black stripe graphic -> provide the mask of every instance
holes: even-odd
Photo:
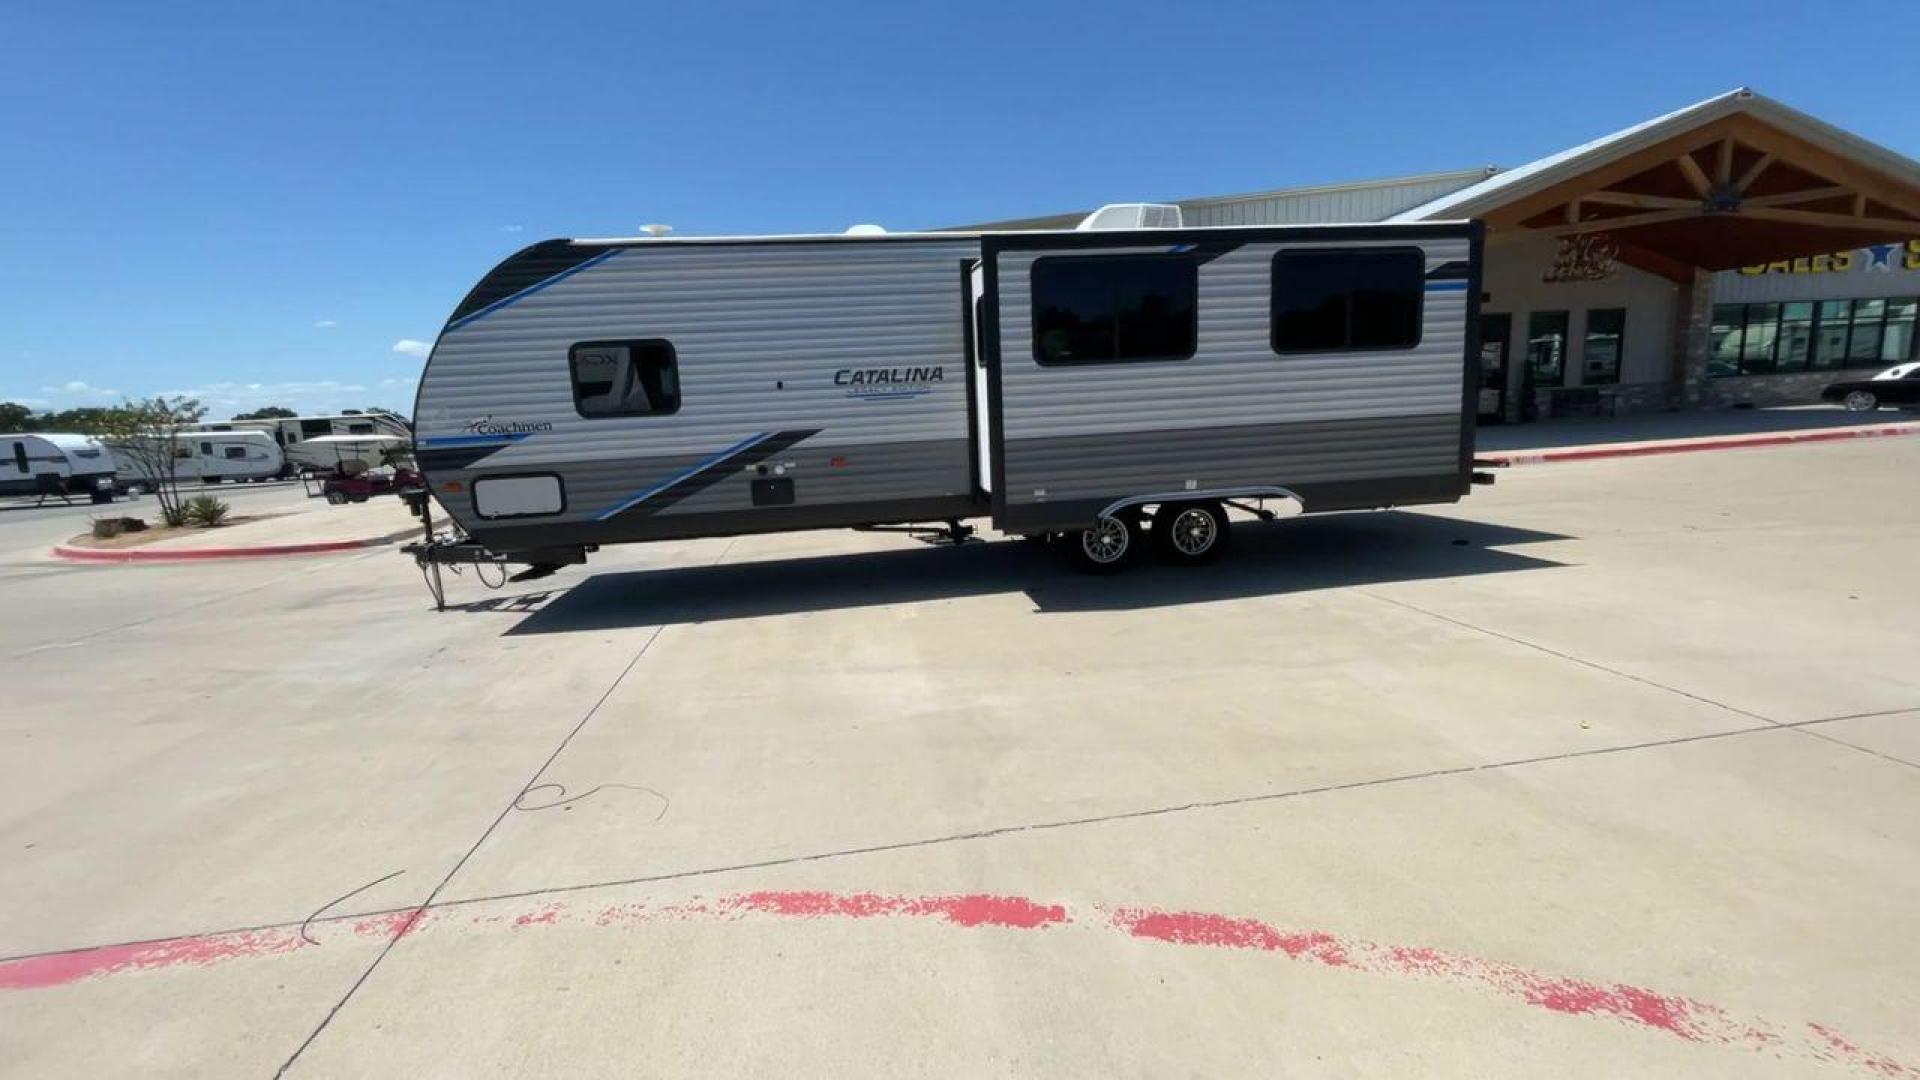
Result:
[[[614,516],[615,520],[632,516],[648,516],[702,491],[725,478],[739,473],[819,433],[820,429],[797,429],[777,432],[765,439],[680,480],[646,499]]]
[[[514,444],[503,443],[494,445],[468,446],[416,450],[415,458],[424,472],[467,470],[489,456]]]
[[[1454,260],[1442,264],[1427,272],[1426,280],[1464,280],[1469,277],[1470,263],[1464,260]]]

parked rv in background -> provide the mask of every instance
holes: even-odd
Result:
[[[225,432],[197,431],[180,433],[174,453],[174,475],[177,481],[211,483],[249,481],[269,479],[282,475],[285,467],[285,455],[267,432],[255,430],[238,430]],[[151,484],[154,479],[148,467],[135,454],[119,453],[117,457],[120,488]]]
[[[255,430],[266,432],[284,452],[287,472],[333,471],[340,463],[341,452],[337,444],[311,448],[304,445],[310,439],[327,436],[399,436],[411,443],[412,433],[405,419],[395,414],[371,412],[332,416],[280,418],[207,422],[192,426],[194,430],[216,432]],[[380,444],[369,444],[359,450],[368,468],[382,466]]]
[[[28,495],[46,493],[56,484],[63,492],[88,495],[95,503],[111,501],[114,484],[115,457],[92,436],[63,433],[23,433],[0,437],[6,455],[0,462],[0,495]]]

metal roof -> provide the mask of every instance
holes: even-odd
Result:
[[[1521,166],[1397,214],[1387,220],[1399,222],[1447,218],[1477,217],[1498,206],[1548,188],[1584,172],[1704,124],[1742,112],[1832,152],[1850,158],[1910,184],[1920,185],[1920,163],[1757,93],[1742,87]]]

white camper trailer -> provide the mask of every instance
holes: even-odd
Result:
[[[410,444],[412,433],[405,419],[390,413],[368,412],[337,415],[205,422],[194,426],[194,430],[221,432],[229,431],[256,430],[267,432],[282,450],[288,471],[321,472],[337,469],[346,458],[358,458],[365,468],[382,465],[381,454],[395,437]],[[379,440],[343,452],[337,442],[310,447],[305,444],[310,440],[335,436],[366,436]]]
[[[216,484],[225,481],[250,481],[270,479],[281,474],[284,464],[284,456],[270,434],[257,430],[219,431],[180,431],[174,446],[174,475],[177,481]],[[151,485],[154,479],[151,463],[136,454],[119,453],[120,484],[124,486]]]
[[[551,241],[522,250],[489,273],[456,308],[429,356],[416,403],[417,458],[433,495],[471,540],[457,552],[421,544],[415,556],[435,562],[487,554],[547,567],[581,561],[597,544],[825,527],[927,522],[988,518],[1002,532],[1060,537],[1090,570],[1123,567],[1147,540],[1173,562],[1202,562],[1218,551],[1230,525],[1224,507],[1279,499],[1306,513],[1459,500],[1471,482],[1481,226],[1461,222],[1390,225]]]
[[[0,436],[0,445],[7,452],[0,462],[0,495],[48,494],[57,491],[68,495],[85,494],[94,502],[110,502],[114,488],[115,459],[105,447],[91,436],[65,433],[16,433]]]

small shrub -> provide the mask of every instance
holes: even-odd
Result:
[[[172,507],[163,507],[161,512],[164,523],[167,527],[183,527],[187,521],[187,512],[184,508]]]
[[[124,523],[126,519],[118,518],[103,518],[92,521],[92,535],[99,539],[107,539],[115,537],[125,531]]]
[[[198,527],[212,527],[221,524],[230,512],[230,505],[220,499],[202,495],[187,501],[182,508],[184,521]]]
[[[117,519],[123,532],[135,532],[144,531],[149,527],[143,519],[135,517],[122,517]]]

